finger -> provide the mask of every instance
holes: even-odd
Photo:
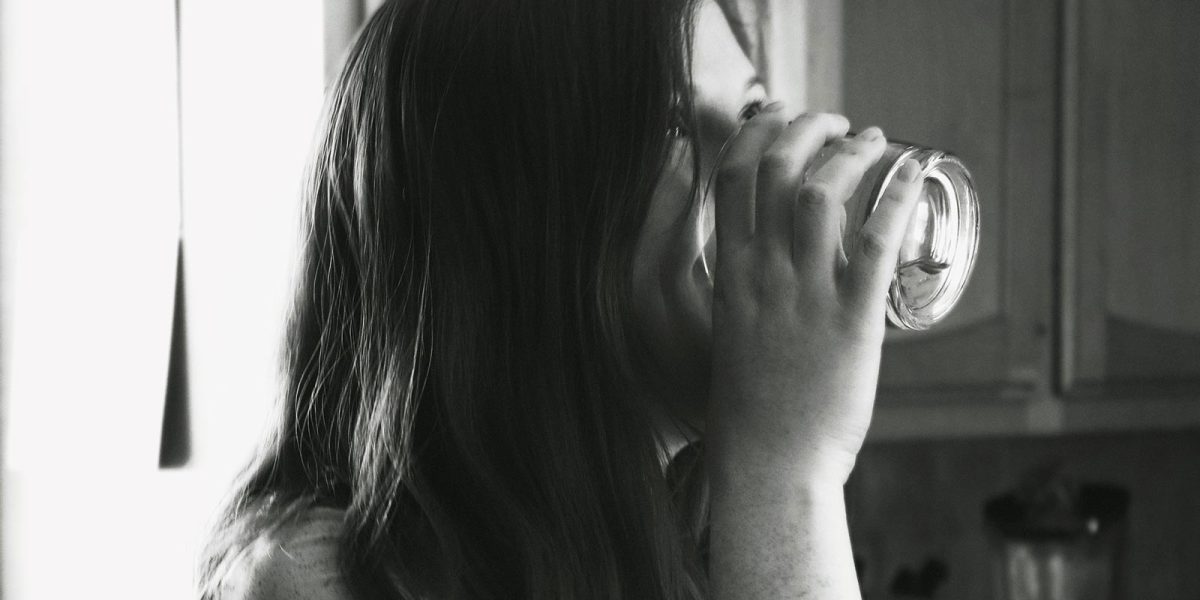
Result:
[[[828,113],[805,113],[796,118],[778,137],[764,154],[760,162],[757,177],[755,237],[763,241],[768,251],[778,252],[790,258],[793,230],[793,215],[792,204],[796,196],[796,191],[803,182],[804,173],[820,150],[832,141],[844,138],[850,125],[844,116]]]
[[[878,305],[886,295],[896,268],[900,248],[919,197],[922,184],[921,168],[917,162],[911,158],[906,160],[897,172],[882,195],[877,206],[856,236],[846,273],[846,279],[851,297],[863,306]]]
[[[757,166],[762,155],[787,124],[782,109],[782,102],[769,105],[744,124],[741,129],[730,142],[718,164],[715,185],[716,233],[718,249],[718,259],[729,251],[746,243],[754,234],[755,193]]]
[[[845,203],[862,182],[864,175],[879,159],[886,148],[886,140],[879,128],[871,127],[854,137],[838,143],[835,152],[809,176],[801,187],[794,203],[793,259],[799,268],[809,270],[832,270],[837,263],[838,249],[841,242]]]

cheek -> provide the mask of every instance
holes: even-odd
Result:
[[[702,355],[707,347],[711,322],[711,289],[700,259],[702,243],[697,231],[702,203],[693,200],[693,179],[692,156],[690,152],[679,152],[660,178],[646,220],[640,232],[634,259],[633,288],[636,315],[643,328],[651,337],[660,361],[678,370]]]
[[[668,250],[671,240],[690,220],[694,229],[695,218],[690,213],[694,208],[691,198],[694,177],[692,153],[685,142],[679,141],[672,152],[672,156],[657,183],[639,237],[636,261],[659,260],[658,254]]]
[[[706,176],[712,173],[717,165],[722,147],[738,130],[738,125],[727,116],[715,111],[701,111],[697,116],[697,129],[695,137],[695,144],[699,157],[699,166],[701,175]]]
[[[633,291],[639,317],[649,317],[650,321],[662,321],[663,315],[662,281],[665,270],[665,263],[671,248],[670,241],[674,234],[673,227],[682,215],[681,208],[688,187],[683,173],[669,171],[661,176],[650,202],[646,217],[638,236],[633,261]]]

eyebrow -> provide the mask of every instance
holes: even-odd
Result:
[[[747,81],[744,90],[748,91],[757,86],[762,85],[765,83],[756,71]]]

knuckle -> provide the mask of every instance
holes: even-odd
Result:
[[[799,165],[797,158],[790,154],[779,150],[771,150],[764,154],[758,168],[760,173],[775,175],[793,172],[798,169]]]
[[[823,209],[827,208],[833,204],[834,200],[831,193],[827,187],[819,183],[814,183],[801,187],[797,199],[798,206],[803,209]]]
[[[880,134],[878,137],[870,137],[866,138],[859,136],[846,140],[848,144],[854,152],[862,154],[875,152],[887,145],[887,139]]]
[[[823,125],[828,133],[840,138],[846,136],[849,130],[850,126],[849,120],[843,115],[834,113],[825,113],[823,117],[825,122]]]
[[[830,112],[820,113],[834,125],[840,127],[849,127],[849,121],[847,117],[839,113]]]
[[[742,134],[749,132],[756,132],[751,134],[756,136],[763,135],[771,135],[771,132],[777,132],[788,126],[790,122],[785,110],[771,110],[769,111],[760,111],[742,125]]]
[[[843,154],[853,158],[858,162],[864,163],[863,167],[874,162],[882,153],[886,145],[886,139],[881,138],[867,139],[852,138],[842,140],[842,150]]]
[[[835,113],[815,112],[805,112],[796,117],[793,122],[794,126],[805,128],[814,128],[829,131],[839,131],[843,132],[849,128],[849,121],[844,116]]]
[[[878,232],[873,230],[864,230],[859,233],[858,242],[861,254],[869,260],[880,260],[887,254],[887,242],[884,236]]]
[[[747,161],[734,159],[724,161],[717,168],[716,178],[718,185],[740,182],[745,180],[748,172],[751,168]]]
[[[808,112],[803,112],[794,119],[793,123],[799,126],[809,126],[818,122],[822,118],[822,113]]]
[[[856,158],[866,153],[868,147],[865,142],[855,139],[842,139],[837,142],[837,151],[841,156],[851,158]]]
[[[823,112],[813,112],[815,113],[810,113],[815,121],[824,126],[835,128],[846,122],[846,118],[841,115],[835,113]]]
[[[890,205],[900,205],[904,204],[905,200],[908,196],[908,190],[906,185],[904,186],[890,186],[888,190],[880,197],[880,203]]]
[[[887,189],[881,196],[880,203],[899,208],[906,204],[910,200],[916,200],[919,196],[919,182],[906,182],[897,180],[893,185],[889,185]]]
[[[843,177],[852,177],[861,178],[869,166],[866,160],[863,160],[859,154],[840,151],[830,159],[822,173],[818,173],[817,177],[825,176],[833,180]]]

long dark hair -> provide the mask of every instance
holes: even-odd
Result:
[[[630,319],[632,253],[655,183],[668,157],[668,132],[680,114],[690,115],[687,59],[692,9],[691,0],[399,0],[386,3],[361,30],[328,97],[323,128],[307,181],[302,263],[285,346],[285,381],[276,431],[246,471],[206,552],[200,582],[211,596],[224,570],[255,538],[314,504],[345,508],[348,522],[341,548],[345,577],[360,598],[691,598],[703,596],[703,575],[660,473],[660,448],[631,360],[644,348]]]

